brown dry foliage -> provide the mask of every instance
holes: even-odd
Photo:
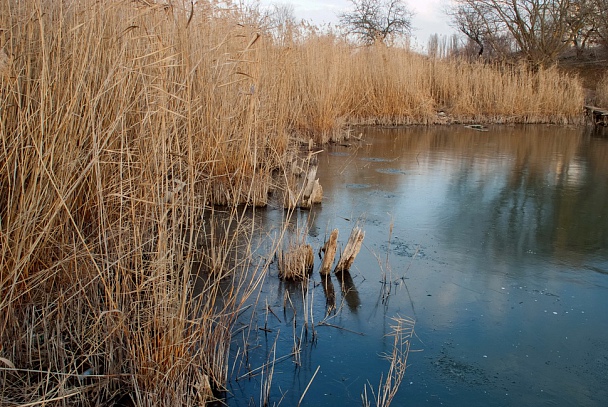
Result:
[[[222,9],[214,3],[161,5],[150,1],[38,0],[0,3],[0,146],[0,357],[16,367],[0,369],[2,388],[0,404],[30,403],[100,405],[127,395],[139,405],[193,405],[208,397],[208,384],[219,389],[227,379],[227,354],[237,310],[257,283],[237,274],[249,269],[247,238],[250,228],[222,241],[204,260],[220,273],[211,273],[196,298],[191,279],[194,258],[198,258],[200,221],[210,216],[210,204],[265,203],[272,171],[286,168],[293,135],[308,135],[320,143],[337,137],[345,123],[434,123],[437,109],[444,109],[456,120],[496,120],[508,122],[578,122],[583,95],[579,82],[550,69],[533,72],[523,66],[491,66],[432,60],[403,49],[355,48],[338,37],[310,32],[280,48],[264,29],[234,7]],[[232,230],[239,229],[236,210]]]

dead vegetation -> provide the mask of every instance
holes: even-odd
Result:
[[[599,106],[603,107],[608,108],[608,73],[604,73],[601,79],[597,84],[596,91],[596,101]]]
[[[361,248],[365,233],[362,229],[358,227],[354,227],[352,230],[343,252],[341,254],[340,259],[337,265],[336,264],[335,272],[338,273],[344,272],[349,270]]]
[[[320,272],[321,275],[328,275],[331,270],[335,257],[337,249],[337,241],[339,233],[338,229],[334,229],[331,233],[329,238],[323,246],[322,251],[324,254]]]
[[[286,280],[299,281],[303,280],[311,273],[314,266],[314,256],[312,246],[304,243],[294,243],[296,244],[291,244],[284,250],[279,252],[278,257],[279,278]]]
[[[254,292],[268,265],[250,263],[252,225],[244,221],[242,204],[263,206],[289,170],[294,135],[304,136],[319,144],[338,138],[345,123],[433,123],[440,107],[457,120],[520,122],[578,122],[583,94],[577,81],[554,70],[531,71],[524,66],[495,66],[431,60],[402,49],[374,48],[356,49],[336,36],[309,32],[280,47],[253,17],[238,9],[205,2],[156,4],[148,1],[41,0],[0,3],[0,350],[1,405],[97,405],[132,402],[137,405],[191,405],[205,403],[227,380],[227,357],[234,322],[246,298]],[[322,196],[313,166],[300,178],[306,184],[289,190],[296,198],[287,202],[311,206]],[[213,214],[213,204],[225,205],[231,223],[224,228],[203,225]],[[294,263],[310,264],[311,249],[297,248]],[[196,261],[205,265],[201,282],[192,277]],[[283,257],[286,271],[293,260]]]
[[[296,155],[291,158],[290,170],[285,173],[283,182],[278,183],[283,194],[283,206],[287,209],[301,208],[310,209],[315,204],[321,204],[323,196],[323,189],[317,177],[316,178],[318,167],[317,152],[310,151]]]
[[[278,263],[279,277],[284,280],[301,281],[305,279],[312,271],[314,267],[313,247],[305,243],[305,234],[297,233],[295,238],[292,238],[285,249],[279,251],[278,258]],[[338,262],[334,270],[336,274],[348,272],[361,248],[365,233],[360,227],[355,226],[352,230],[349,238],[341,254]],[[319,272],[324,277],[328,276],[333,265],[336,253],[338,249],[338,229],[334,229],[331,233],[329,238],[319,250],[319,254],[324,253],[321,266]]]
[[[375,389],[370,385],[365,387],[362,396],[362,403],[364,407],[371,407],[372,405],[368,397],[368,389],[369,387],[374,407],[388,407],[392,402],[397,392],[404,377],[407,367],[407,361],[410,349],[411,341],[414,335],[415,320],[398,316],[392,319],[394,324],[391,327],[391,333],[387,336],[393,336],[393,341],[392,348],[390,353],[383,355],[390,363],[389,369],[386,377],[381,377],[377,389]]]

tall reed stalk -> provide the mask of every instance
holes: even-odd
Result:
[[[598,83],[596,89],[596,102],[600,107],[608,108],[608,74],[604,74],[604,75]]]
[[[386,377],[381,377],[376,391],[370,384],[369,387],[375,407],[389,407],[397,393],[405,374],[407,367],[407,359],[409,355],[411,340],[414,335],[415,320],[398,316],[393,318],[394,325],[391,325],[391,331],[388,336],[393,336],[392,351],[384,356],[390,363]],[[369,407],[372,405],[368,397],[367,390],[368,386],[366,385],[361,396],[363,407]]]
[[[249,271],[247,243],[238,249],[238,260],[226,246],[215,259],[231,270],[229,281],[219,281],[226,273],[210,274],[195,292],[192,272],[202,241],[214,239],[202,223],[211,213],[209,203],[259,202],[266,199],[269,172],[278,166],[287,147],[286,137],[266,131],[267,121],[258,120],[257,71],[256,31],[237,25],[230,12],[118,1],[34,2],[3,2],[0,7],[2,39],[0,190],[0,356],[11,363],[0,370],[3,386],[1,404],[40,403],[97,405],[130,399],[138,405],[188,405],[207,400],[227,381],[226,357],[237,310],[257,281],[238,275]],[[241,230],[239,212],[232,211],[234,229]],[[243,244],[242,240],[225,239],[223,246]]]

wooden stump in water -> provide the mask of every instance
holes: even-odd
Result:
[[[334,261],[337,249],[337,239],[339,234],[338,229],[334,229],[331,233],[328,241],[324,244],[323,250],[325,253],[324,255],[320,272],[321,275],[325,275],[329,274]]]
[[[323,193],[322,188],[316,176],[318,165],[315,158],[315,161],[311,160],[304,181],[303,188],[300,201],[299,206],[303,208],[311,208],[313,204],[321,202]]]
[[[354,227],[351,233],[348,241],[342,253],[339,261],[334,271],[336,273],[346,271],[348,271],[352,265],[356,257],[360,250],[364,237],[365,233],[362,229],[358,227]]]
[[[586,116],[589,117],[592,122],[596,126],[604,126],[604,127],[608,126],[608,109],[599,108],[599,107],[592,106],[586,105],[588,106],[584,106]]]
[[[296,157],[292,163],[291,171],[288,175],[287,182],[285,187],[284,202],[284,206],[291,209],[296,207],[307,208],[311,208],[313,204],[321,203],[323,194],[323,190],[316,176],[318,166],[318,162],[315,155],[310,154],[306,159],[301,159]]]

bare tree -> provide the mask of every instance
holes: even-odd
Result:
[[[459,31],[467,37],[469,41],[470,41],[478,46],[478,56],[482,56],[484,52],[484,44],[489,39],[490,35],[487,29],[487,25],[484,20],[482,13],[477,12],[474,8],[467,4],[458,4],[448,10],[448,14],[452,19],[452,25]]]
[[[413,14],[401,0],[350,0],[353,6],[353,10],[339,15],[341,25],[346,29],[348,33],[354,35],[358,40],[367,45],[370,45],[378,42],[387,43],[399,36],[409,35],[412,29],[411,22]]]
[[[607,21],[608,17],[608,0],[571,0],[569,9],[565,20],[569,31],[569,39],[579,58],[589,46],[603,43],[608,45],[608,43],[602,40],[603,36],[608,40],[608,25]]]
[[[593,26],[592,32],[591,30],[592,41],[599,43],[608,49],[608,0],[589,0],[591,11],[588,18]]]
[[[457,5],[476,18],[475,22],[480,23],[484,32],[489,33],[508,33],[519,49],[531,62],[540,65],[554,62],[560,53],[566,49],[572,40],[572,29],[570,25],[575,7],[581,1],[563,0],[456,0]]]
[[[427,55],[432,58],[447,58],[459,55],[461,49],[460,45],[460,41],[457,34],[455,34],[448,36],[441,36],[436,33],[430,36],[427,45]]]
[[[296,29],[298,24],[295,15],[294,7],[292,4],[282,3],[273,3],[267,17],[270,21],[270,29],[274,36],[274,37],[278,44],[284,46],[292,42],[293,42]]]

